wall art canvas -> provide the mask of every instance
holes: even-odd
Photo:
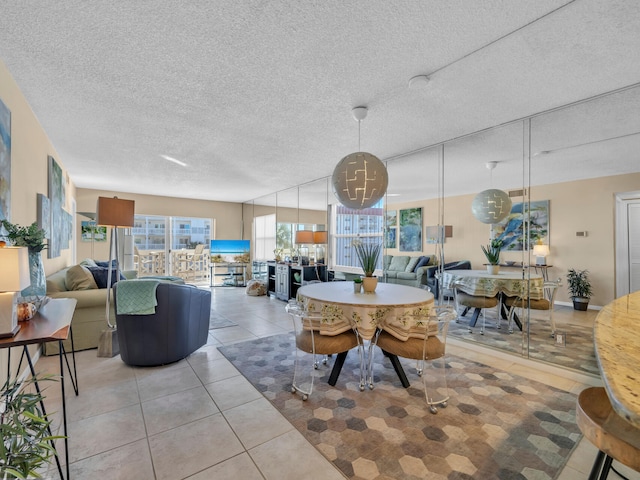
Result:
[[[446,243],[445,226],[439,225],[441,226],[427,226],[425,230],[426,237],[424,242],[427,244],[431,244]]]
[[[400,227],[399,250],[409,252],[422,251],[422,208],[401,209],[399,223]]]
[[[101,242],[105,242],[107,238],[107,226],[98,226],[95,221],[81,221],[81,240],[84,242],[89,242],[94,241]]]
[[[397,210],[390,210],[386,212],[385,217],[385,227],[396,227],[397,225]]]
[[[492,233],[491,237],[499,239],[503,241],[503,250],[512,251],[532,250],[533,246],[540,240],[544,245],[549,245],[549,200],[544,200],[527,203],[521,202],[512,204],[511,213],[501,222],[492,226]],[[526,240],[524,235],[527,217],[528,217],[530,233],[529,245],[526,245]],[[530,210],[527,209],[530,204]]]
[[[73,219],[72,215],[64,210],[62,210],[62,232],[60,238],[60,243],[61,249],[68,249],[71,240],[72,234],[72,227]]]
[[[50,202],[48,197],[42,194],[37,194],[37,223],[40,228],[44,230],[45,234],[45,238],[49,239],[51,230],[51,219]]]
[[[65,234],[63,223],[64,187],[61,168],[52,156],[48,156],[48,184],[51,213],[51,231],[47,250],[48,254],[48,258],[56,258],[60,256],[62,245],[62,241]]]
[[[384,248],[396,248],[397,244],[397,229],[394,225],[394,227],[386,227],[385,231],[384,244]]]
[[[11,116],[11,112],[0,99],[0,220],[10,220],[11,208]]]

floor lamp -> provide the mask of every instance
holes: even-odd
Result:
[[[102,226],[108,226],[112,227],[110,236],[109,257],[107,281],[106,308],[106,318],[108,329],[101,332],[100,340],[98,346],[98,357],[112,357],[119,353],[119,350],[116,333],[116,326],[110,322],[110,302],[112,286],[112,275],[114,271],[116,276],[115,281],[119,281],[120,273],[118,259],[118,227],[133,227],[134,223],[134,201],[130,200],[120,199],[116,197],[111,198],[107,197],[98,197],[96,215],[96,224]]]

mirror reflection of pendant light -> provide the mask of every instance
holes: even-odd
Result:
[[[501,190],[491,188],[477,194],[472,203],[472,213],[480,222],[488,224],[494,224],[499,222],[508,216],[511,210],[512,202],[507,193]],[[491,171],[491,177],[493,169],[497,166],[497,162],[493,161],[486,163],[486,167]]]
[[[362,209],[371,207],[385,195],[388,184],[388,175],[385,165],[375,156],[366,152],[359,151],[345,156],[335,167],[332,177],[332,185],[334,193],[341,203],[345,206],[352,209]],[[354,117],[358,122],[358,150],[360,150],[360,128],[361,122],[367,115],[367,107],[356,107],[352,111]]]

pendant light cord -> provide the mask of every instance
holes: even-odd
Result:
[[[361,151],[361,120],[358,120],[358,151]]]

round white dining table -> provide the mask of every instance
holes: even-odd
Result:
[[[379,282],[374,293],[354,293],[353,282],[323,282],[306,285],[300,288],[297,293],[297,301],[303,304],[307,311],[321,314],[321,319],[313,326],[323,335],[335,335],[350,330],[353,324],[361,337],[366,340],[372,340],[378,327],[405,341],[409,338],[423,338],[427,333],[427,324],[422,320],[429,315],[434,305],[434,296],[426,290],[402,285],[383,283]]]

